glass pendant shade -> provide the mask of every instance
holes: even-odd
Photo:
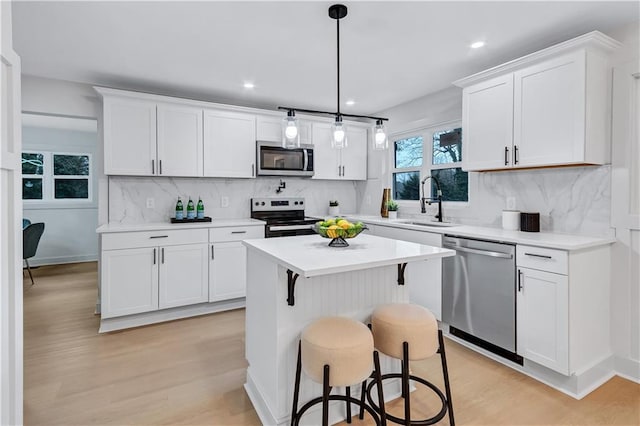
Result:
[[[378,120],[375,127],[373,129],[372,134],[373,150],[384,150],[388,148],[388,136],[384,125],[382,120]]]
[[[294,111],[289,111],[287,117],[283,118],[282,125],[282,147],[288,149],[300,148],[300,136],[298,119],[295,116]]]
[[[335,121],[332,125],[331,132],[331,144],[332,148],[337,149],[342,149],[347,147],[347,138],[346,127],[342,121],[342,116],[337,116]]]

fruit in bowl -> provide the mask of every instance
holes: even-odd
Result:
[[[354,238],[367,227],[361,222],[354,223],[342,218],[333,218],[322,221],[316,222],[313,228],[315,231],[323,237],[332,239],[330,245],[335,246],[349,246],[344,239]]]

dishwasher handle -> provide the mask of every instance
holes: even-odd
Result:
[[[470,253],[474,254],[481,255],[498,258],[511,259],[514,257],[511,253],[504,253],[498,252],[488,251],[457,246],[443,245],[443,248],[447,248],[462,252]]]

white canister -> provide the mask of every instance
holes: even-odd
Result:
[[[520,211],[512,210],[502,210],[502,228],[506,230],[519,230],[520,226]]]

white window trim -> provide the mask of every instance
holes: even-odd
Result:
[[[393,188],[393,174],[399,172],[408,172],[418,170],[420,173],[420,181],[430,174],[430,170],[454,168],[456,164],[462,167],[462,162],[456,163],[437,164],[432,164],[433,148],[433,134],[439,132],[463,127],[460,119],[450,121],[431,124],[427,124],[419,126],[411,125],[404,129],[400,128],[389,136],[390,142],[390,146],[388,158],[389,164],[389,169],[388,180]],[[421,136],[423,140],[423,156],[422,167],[395,169],[395,141],[402,139],[417,136]],[[471,203],[471,175],[469,174],[467,201],[443,201],[443,206],[453,210],[465,208]],[[400,210],[420,212],[420,200],[397,200]],[[432,197],[431,190],[431,186],[428,181],[425,185],[426,197]]]
[[[23,178],[27,178],[42,179],[42,199],[23,199],[23,205],[27,208],[67,208],[71,207],[78,208],[91,208],[95,207],[94,192],[93,165],[93,154],[87,152],[65,151],[55,151],[31,149],[21,151],[24,153],[43,155],[43,175],[22,175]],[[89,175],[54,175],[53,161],[54,155],[77,156],[87,156],[89,159]],[[55,188],[54,183],[55,179],[87,179],[88,183],[88,198],[55,198]]]

